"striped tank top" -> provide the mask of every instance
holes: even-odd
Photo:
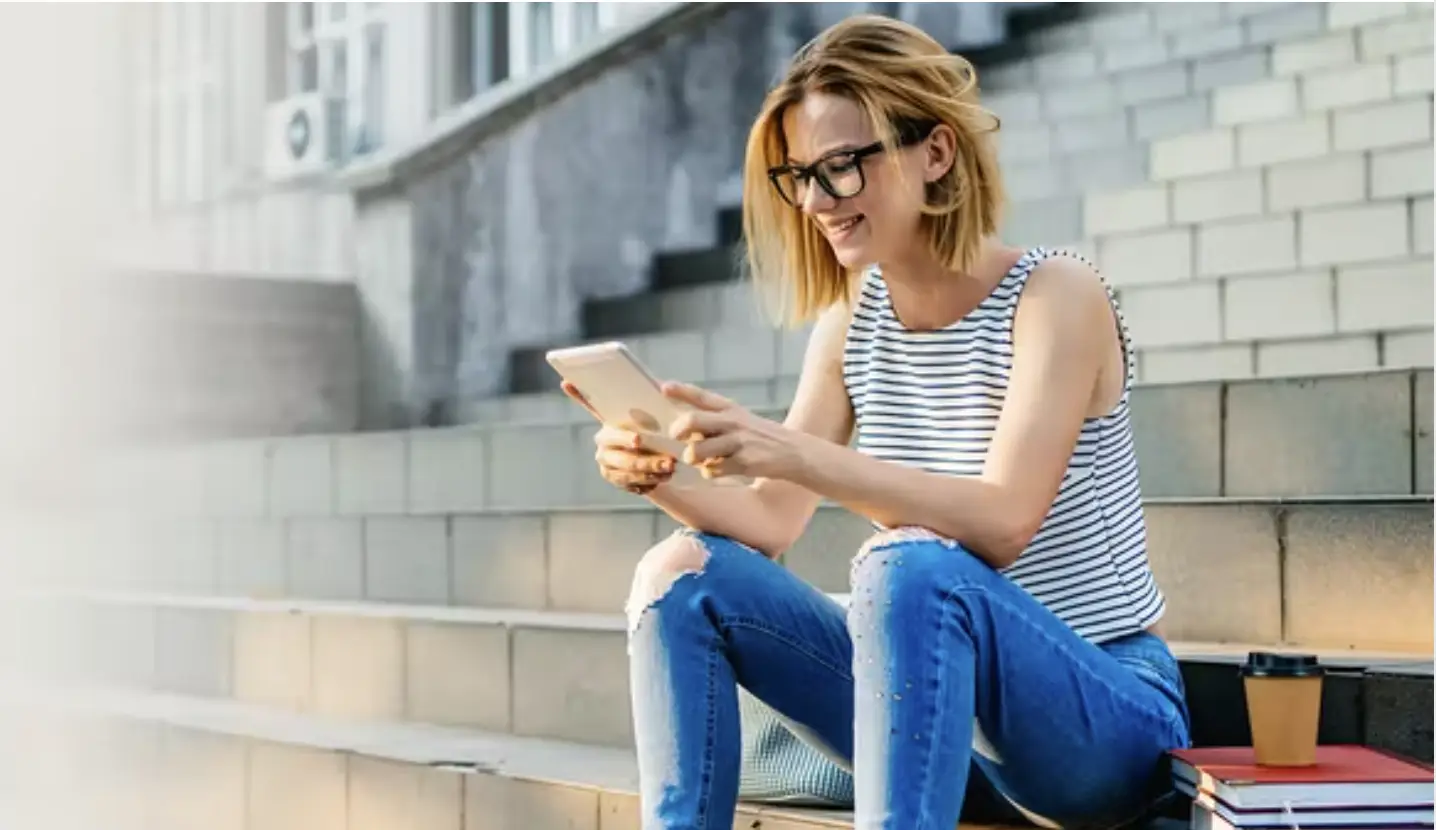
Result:
[[[994,289],[970,314],[943,329],[923,332],[908,330],[897,318],[882,276],[875,268],[865,275],[846,336],[843,373],[856,418],[858,450],[875,457],[945,475],[979,476],[1003,406],[1012,363],[1012,324],[1019,297],[1035,266],[1059,252],[1038,248],[1026,252]],[[1129,409],[1133,373],[1129,334],[1113,297],[1128,367],[1120,402],[1107,415],[1085,420],[1053,505],[1031,543],[1004,573],[1090,642],[1100,643],[1145,629],[1160,618],[1166,604],[1149,568],[1145,525]]]

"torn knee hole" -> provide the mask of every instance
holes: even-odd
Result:
[[[625,607],[629,635],[636,631],[644,613],[658,604],[670,593],[675,583],[683,576],[699,576],[708,562],[709,553],[702,543],[686,535],[675,535],[652,549],[641,560],[636,570],[629,598]]]
[[[883,530],[869,538],[862,546],[854,559],[855,563],[861,561],[871,553],[903,542],[924,541],[942,541],[943,537],[927,528],[906,526]]]

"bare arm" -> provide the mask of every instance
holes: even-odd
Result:
[[[748,486],[711,484],[683,487],[668,482],[652,490],[647,498],[684,526],[736,539],[775,558],[801,537],[821,498],[799,483],[775,478],[758,478]],[[842,353],[852,309],[837,305],[820,317],[809,340],[795,397],[783,426],[811,438],[815,443],[846,447],[852,435],[854,414],[842,378]]]
[[[1014,320],[1014,362],[1003,409],[980,477],[959,477],[936,474],[869,456],[842,445],[767,424],[738,409],[699,406],[705,411],[686,414],[675,427],[675,437],[705,436],[688,450],[689,456],[737,474],[755,470],[790,481],[885,526],[922,526],[959,541],[995,567],[1009,566],[1025,549],[1050,510],[1088,410],[1099,407],[1103,367],[1115,330],[1107,293],[1094,272],[1076,260],[1056,259],[1041,264],[1031,275]]]

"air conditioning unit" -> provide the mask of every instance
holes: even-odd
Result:
[[[321,173],[342,164],[348,155],[345,141],[346,125],[345,101],[317,92],[294,95],[269,105],[266,115],[265,169],[267,178],[272,181],[281,181]]]

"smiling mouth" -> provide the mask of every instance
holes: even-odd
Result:
[[[850,234],[865,218],[861,215],[857,215],[836,224],[827,226],[826,231],[829,238],[834,240],[844,238]]]

